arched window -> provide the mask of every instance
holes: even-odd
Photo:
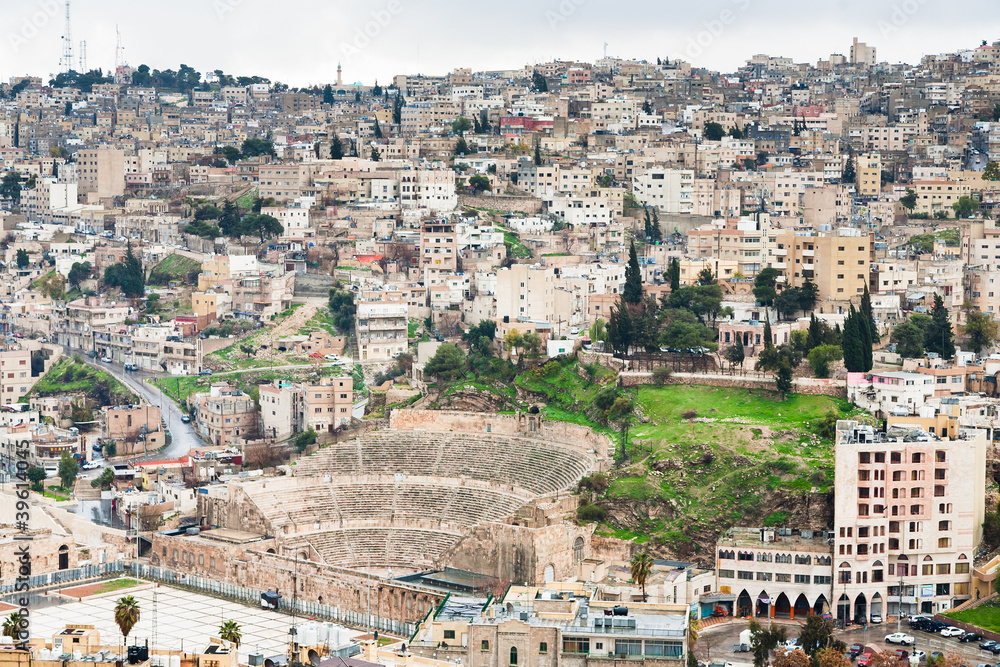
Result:
[[[518,661],[518,653],[516,647],[511,647],[510,651],[509,660],[509,665],[513,666],[517,665]]]
[[[574,543],[574,562],[578,563],[582,562],[584,555],[584,541],[582,537],[578,537]]]

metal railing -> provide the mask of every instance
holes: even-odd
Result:
[[[30,576],[28,582],[31,589],[38,589],[92,578],[103,577],[115,574],[120,574],[125,570],[122,560],[107,563],[87,566]],[[15,584],[0,586],[0,595],[14,592]]]

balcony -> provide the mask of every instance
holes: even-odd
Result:
[[[809,250],[803,249],[800,254],[804,257],[814,257],[815,255],[815,251],[813,250]]]

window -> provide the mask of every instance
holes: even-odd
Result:
[[[517,647],[511,647],[509,653],[509,665],[517,665],[518,656]]]
[[[615,642],[615,653],[617,657],[636,656],[642,655],[642,640],[634,639],[617,639]]]
[[[940,583],[936,585],[936,595],[950,595],[950,584],[944,583]]]
[[[797,574],[793,576],[796,584],[810,584],[810,575],[803,575]]]
[[[645,655],[650,656],[661,656],[679,658],[683,653],[682,642],[661,640],[645,640]]]
[[[942,497],[946,494],[944,490],[946,488],[942,485],[934,485],[934,497]]]
[[[741,580],[753,580],[754,576],[754,573],[750,571],[738,571],[737,578]]]
[[[585,637],[567,637],[563,639],[563,647],[562,649],[564,653],[589,653],[589,638]]]
[[[772,573],[768,572],[756,572],[756,581],[772,581]]]
[[[789,583],[791,580],[791,575],[786,573],[775,573],[775,581],[782,583]]]
[[[545,642],[540,642],[539,644],[539,648],[538,650],[539,654],[547,654],[547,643]]]
[[[719,577],[722,579],[730,579],[734,578],[734,570],[728,569],[719,569]]]
[[[444,639],[455,639],[455,630],[444,630]]]
[[[828,576],[820,575],[815,575],[813,578],[813,583],[817,585],[828,585],[832,583],[832,577]]]
[[[489,649],[489,641],[487,640],[482,640],[481,643],[481,650],[484,651],[488,651]]]
[[[936,568],[937,574],[940,575],[951,575],[951,563],[939,563]]]
[[[951,546],[951,538],[944,537],[946,538],[938,538],[938,548],[947,548]]]
[[[890,464],[900,464],[902,461],[902,452],[891,452],[890,457]]]
[[[955,574],[968,574],[970,570],[970,566],[969,563],[959,563],[955,565]]]
[[[911,456],[911,462],[915,464],[917,464],[922,463],[923,457],[922,453],[913,453]]]

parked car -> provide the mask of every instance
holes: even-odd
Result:
[[[85,470],[93,470],[101,467],[99,463],[93,462],[90,462],[83,464],[82,469]]]
[[[335,361],[339,359],[339,355],[335,354],[328,354],[324,356],[324,359]]]
[[[897,632],[885,636],[884,640],[886,643],[906,645],[912,645],[915,641],[913,636],[907,634],[902,632]]]
[[[189,423],[191,422],[191,418],[189,415],[185,414],[181,416],[181,421],[184,423]]]
[[[882,623],[883,620],[881,615],[877,614],[873,614],[872,616],[871,614],[870,622],[873,624],[878,624]]]
[[[929,658],[931,659],[938,660],[942,658],[943,658],[943,653],[938,651],[933,651],[935,652],[931,652]]]
[[[926,659],[926,653],[921,650],[913,650],[911,653],[911,658],[915,658],[919,661],[922,661]]]
[[[201,369],[203,370],[199,371],[198,375],[203,376],[209,376],[213,374],[213,370],[211,369]]]
[[[958,637],[959,641],[964,643],[969,642],[978,642],[983,640],[982,636],[976,633],[970,632],[965,632],[964,634]]]
[[[859,643],[855,643],[849,647],[848,652],[852,660],[856,658],[859,655],[864,652],[864,645]]]
[[[102,357],[101,360],[104,363],[111,363],[112,361],[113,360],[109,357],[105,356],[106,357]]]
[[[909,652],[904,649],[896,649],[895,653],[899,661],[904,661],[908,660],[909,656]]]
[[[858,667],[867,667],[872,657],[871,653],[866,652],[861,655],[858,659],[857,663]]]
[[[948,626],[940,630],[940,634],[945,637],[959,637],[964,634],[963,630],[954,626]]]
[[[993,640],[985,640],[979,644],[979,649],[984,650],[991,650],[993,646],[994,646],[998,643]]]

